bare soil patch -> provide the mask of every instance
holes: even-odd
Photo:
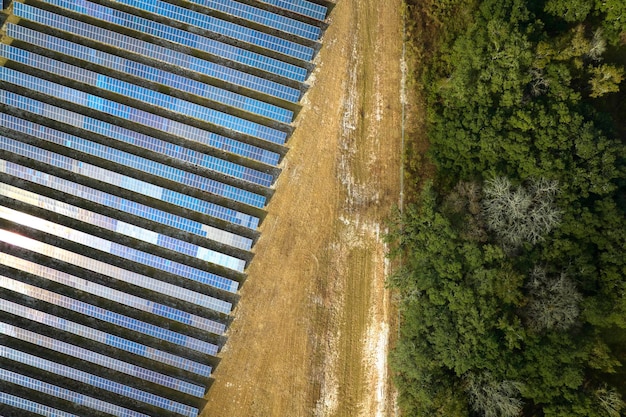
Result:
[[[383,417],[394,415],[386,361],[392,316],[389,295],[384,285],[388,269],[382,237],[385,231],[385,219],[400,196],[402,19],[400,0],[340,0],[331,15],[331,25],[325,34],[311,88],[304,100],[304,108],[297,121],[298,126],[288,144],[290,148],[255,249],[255,253],[229,335],[229,340],[221,354],[222,361],[215,373],[215,381],[207,396],[208,403],[202,415],[206,417],[365,416]]]

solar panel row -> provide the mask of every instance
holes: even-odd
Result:
[[[4,184],[0,183],[0,195],[37,207],[42,207],[49,211],[95,226],[156,245],[203,260],[216,263],[228,267],[235,266],[235,270],[242,270],[245,265],[245,261],[202,247],[127,223],[44,196]]]
[[[32,355],[4,346],[0,346],[0,357],[4,357],[14,361],[47,371],[51,373],[81,382],[113,393],[156,406],[160,408],[190,417],[197,417],[198,410],[195,408],[119,383],[64,365],[36,356]],[[34,381],[30,378],[1,369],[0,374],[3,378],[10,378],[14,376],[24,384],[32,384]]]
[[[76,415],[45,405],[4,392],[0,392],[0,403],[22,410],[45,416],[66,417],[81,417]]]
[[[0,102],[15,108],[68,124],[78,128],[126,143],[195,165],[201,166],[213,171],[262,186],[269,187],[273,182],[273,176],[258,170],[205,154],[128,129],[52,105],[35,100],[7,91],[0,91]]]
[[[0,380],[27,388],[42,393],[66,400],[94,410],[105,412],[115,416],[134,417],[150,417],[147,415],[70,390],[33,378],[16,373],[8,370],[0,369]],[[7,400],[11,401],[11,405],[15,405],[22,409],[44,415],[49,416],[68,416],[73,414],[67,413],[34,403],[22,398],[11,396],[5,393]],[[0,398],[0,402],[8,404]]]
[[[63,170],[134,192],[138,193],[191,210],[254,229],[258,224],[258,218],[210,202],[168,189],[118,173],[85,163],[80,160],[71,158],[6,137],[0,136],[0,149],[5,150],[38,162],[46,163]],[[2,71],[0,67],[0,80],[2,76]]]
[[[196,4],[240,18],[282,31],[298,36],[316,41],[318,40],[321,34],[321,29],[317,26],[312,25],[265,10],[231,0],[191,0],[191,2]]]
[[[137,287],[141,290],[147,290],[155,292],[165,299],[171,297],[186,303],[227,314],[231,311],[232,303],[205,295],[173,284],[140,274],[67,250],[4,230],[0,228],[0,241],[17,247],[26,249],[34,253],[45,255],[52,259],[85,269]]]
[[[96,203],[130,214],[135,215],[156,222],[160,225],[166,225],[190,233],[211,239],[217,242],[243,249],[250,249],[252,245],[251,239],[247,238],[161,210],[79,184],[11,162],[0,160],[0,171],[33,183],[43,185],[51,189],[52,193],[61,192],[75,196],[87,201]]]
[[[134,15],[93,3],[87,2],[76,3],[64,0],[42,0],[48,3],[114,24],[140,33],[195,49],[284,77],[298,81],[305,81],[307,74],[306,69],[279,60],[274,58],[224,43],[193,33],[182,30]],[[252,34],[243,33],[240,37],[242,41],[252,41],[259,46],[272,49],[301,59],[308,60],[312,58],[312,51],[299,51],[296,46],[290,47],[286,45],[276,44],[262,36],[256,37]],[[219,30],[227,36],[238,36],[233,30],[215,25],[214,29]],[[159,10],[172,18],[173,13],[166,9]],[[134,2],[139,8],[143,3],[138,0]]]
[[[278,162],[279,155],[273,152],[201,129],[124,105],[110,100],[57,85],[57,88],[50,92],[58,94],[52,97],[63,99],[72,104],[80,105],[88,109],[97,110],[104,114],[114,116],[120,119],[133,122],[171,134],[215,149],[227,151],[239,157],[243,157],[263,163],[274,165]],[[46,92],[48,82],[7,68],[2,68],[1,78],[18,86],[33,87],[33,91]],[[73,92],[72,97],[64,94],[69,91]],[[35,104],[35,101],[29,101],[28,105]]]
[[[4,127],[53,143],[64,145],[70,149],[104,159],[115,162],[122,166],[134,169],[144,173],[176,182],[200,190],[225,197],[235,201],[261,208],[265,206],[266,197],[216,181],[160,163],[107,146],[97,143],[10,115],[1,115],[0,121]]]
[[[51,282],[62,284],[67,287],[100,297],[122,305],[126,305],[134,308],[143,311],[208,332],[221,335],[225,332],[226,328],[224,324],[168,306],[96,283],[20,258],[7,254],[3,254],[3,265],[40,277]]]
[[[259,1],[270,4],[279,8],[287,10],[313,18],[321,21],[325,19],[327,11],[327,8],[321,5],[305,0],[259,0]]]
[[[307,61],[312,60],[314,52],[313,48],[309,47],[275,36],[251,29],[241,25],[235,24],[165,2],[157,0],[114,0],[120,3],[158,15],[167,17],[175,21],[179,21],[208,31],[235,39]],[[47,0],[58,2],[65,0]],[[232,7],[230,11],[236,11]]]
[[[101,74],[57,61],[16,48],[0,44],[0,56],[23,64],[85,85],[99,88],[108,92],[120,94],[130,99],[169,110],[174,113],[201,120],[237,132],[281,144],[285,142],[287,133],[202,106]],[[55,83],[44,83],[38,78],[24,75],[20,75],[17,81],[23,86],[40,91],[61,98],[61,89],[63,95],[71,94],[71,89]]]
[[[90,304],[59,294],[43,289],[0,275],[0,288],[7,289],[17,293],[23,294],[33,299],[44,301],[50,304],[54,305],[127,329],[131,330],[136,333],[146,335],[194,350],[211,355],[217,354],[218,347],[212,344],[166,329]]]
[[[197,282],[219,289],[234,293],[238,288],[238,282],[221,276],[149,253],[145,252],[77,230],[58,224],[5,207],[0,207],[0,218],[73,242],[110,254],[116,255],[121,258],[141,264]]]
[[[171,88],[180,90],[185,93],[193,94],[221,104],[231,106],[285,123],[291,123],[293,116],[292,111],[258,100],[220,88],[146,65],[121,57],[45,34],[23,27],[12,24],[8,24],[6,29],[7,35],[15,39],[68,56],[96,64],[150,81],[164,85]]]
[[[161,350],[108,333],[46,313],[41,311],[8,301],[4,300],[0,306],[0,310],[35,322],[44,324],[58,330],[74,334],[90,340],[147,358],[158,363],[165,364],[204,376],[210,375],[211,367]]]
[[[143,57],[147,57],[218,79],[222,81],[257,91],[293,102],[297,102],[301,96],[299,90],[268,79],[222,65],[181,52],[144,41],[119,33],[92,25],[20,3],[14,3],[14,11],[15,15],[25,20],[40,23],[42,27],[55,29],[116,48],[117,51],[128,51]]]
[[[201,386],[166,375],[108,356],[37,333],[8,324],[0,322],[0,334],[7,335],[20,340],[83,360],[150,382],[154,383],[185,393],[199,397],[203,396],[205,392],[205,388]]]

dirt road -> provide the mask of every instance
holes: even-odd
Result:
[[[297,120],[297,129],[288,144],[290,148],[265,221],[261,227],[262,236],[255,248],[256,256],[248,270],[248,279],[241,292],[242,297],[215,375],[216,380],[209,392],[203,417],[314,417],[385,417],[394,415],[386,364],[390,326],[389,296],[384,287],[387,270],[382,239],[385,218],[399,199],[401,140],[400,72],[402,28],[400,0],[339,0],[331,16],[331,25],[324,37],[316,71],[312,76],[312,87],[304,99],[304,108]]]

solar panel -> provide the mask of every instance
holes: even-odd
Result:
[[[119,3],[162,16],[169,17],[172,21],[177,21],[198,27],[214,33],[266,48],[270,50],[292,56],[307,61],[312,60],[314,49],[289,40],[268,34],[240,25],[219,19],[214,17],[158,0],[114,0]],[[45,0],[59,4],[68,2],[64,0]],[[236,11],[232,7],[230,11]]]
[[[91,248],[151,267],[159,269],[202,284],[234,293],[238,288],[239,283],[227,278],[149,253],[145,252],[80,231],[8,208],[0,206],[0,217],[18,224],[32,228]]]
[[[37,310],[4,300],[0,305],[0,310],[36,322],[44,324],[53,328],[71,333],[118,349],[138,355],[152,360],[158,363],[166,364],[172,366],[203,376],[209,376],[211,372],[211,367],[194,361],[117,336]],[[0,345],[0,349],[6,348]]]
[[[56,29],[111,46],[121,51],[127,51],[180,67],[234,84],[293,102],[297,102],[300,97],[300,90],[251,74],[167,48],[147,42],[106,29],[91,25],[21,3],[14,3],[14,14],[23,19],[39,23],[47,27]]]
[[[79,404],[85,407],[119,416],[138,417],[149,417],[148,415],[104,401],[42,381],[37,379],[25,376],[8,370],[0,369],[0,380],[18,385],[36,391]],[[38,404],[30,402],[24,402],[29,400],[13,401],[23,409],[45,415],[60,416],[68,416],[73,414],[68,413]]]
[[[41,162],[45,162],[62,169],[72,172],[119,187],[205,214],[253,229],[258,225],[259,218],[203,200],[174,191],[143,181],[139,180],[114,172],[71,158],[5,137],[0,136],[0,148]],[[2,75],[2,68],[0,68],[0,79]]]
[[[131,168],[204,191],[259,208],[263,208],[266,200],[263,196],[192,173],[184,171],[180,169],[107,146],[97,143],[10,115],[2,114],[0,118],[0,122],[5,127],[49,142],[58,144],[83,153],[112,161],[126,167]]]
[[[237,270],[242,270],[245,265],[245,261],[237,258],[152,231],[87,210],[56,200],[4,184],[0,183],[0,195],[38,207],[42,207],[50,211],[105,229],[127,236],[131,237],[190,256],[227,267],[233,267]]]
[[[25,295],[34,299],[40,300],[79,313],[126,329],[133,330],[134,333],[146,335],[184,347],[193,350],[211,355],[215,355],[219,349],[216,345],[206,342],[130,317],[78,300],[37,287],[0,275],[0,287]]]
[[[230,0],[190,0],[192,3],[225,13],[288,33],[308,39],[313,40],[318,40],[321,34],[321,30],[319,27],[309,24],[245,4]]]
[[[287,138],[287,133],[199,105],[104,75],[22,50],[5,44],[0,44],[0,56],[78,82],[110,92],[116,93],[132,99],[163,108],[182,115],[207,122],[240,133],[245,134],[276,143],[283,144]],[[28,87],[53,95],[60,98],[61,91],[64,96],[77,94],[71,89],[49,82],[45,83],[46,87],[42,87],[42,81],[38,81],[35,77],[23,77],[19,80],[24,84],[28,83]]]
[[[214,298],[191,290],[140,274],[91,258],[32,239],[4,230],[0,228],[0,241],[41,254],[49,256],[57,260],[86,269],[147,290],[153,291],[167,297],[171,297],[195,305],[227,314],[232,310],[232,304],[226,301]]]
[[[8,91],[0,91],[0,102],[19,109],[62,122],[66,124],[144,149],[155,152],[168,157],[175,157],[180,160],[209,169],[213,171],[265,187],[269,187],[273,181],[272,175],[238,164],[171,143],[128,129],[46,103],[28,98]]]
[[[192,94],[223,104],[235,107],[251,113],[270,118],[283,123],[291,123],[293,116],[292,111],[239,94],[150,66],[118,56],[35,31],[31,29],[8,23],[6,30],[8,36],[40,47],[115,70]]]
[[[215,334],[222,335],[227,328],[224,324],[159,303],[83,279],[46,266],[4,253],[3,258],[3,265],[14,268],[56,283],[62,284],[67,287],[100,297],[105,299],[165,318]]]
[[[61,0],[41,0],[58,6],[148,35],[209,53],[251,67],[301,82],[305,81],[308,71],[304,68],[244,49],[227,44],[193,33],[178,29],[134,15],[86,1],[78,3]],[[251,34],[242,33],[240,37],[268,48],[306,60],[312,59],[312,49],[300,51],[297,45],[283,45],[278,41],[274,42],[257,38]],[[219,30],[229,36],[237,36],[237,32],[231,28],[216,24],[213,28]],[[166,9],[162,9],[161,12],[171,18],[171,13]]]
[[[23,398],[4,392],[0,392],[0,403],[19,409],[46,416],[63,417],[81,417],[76,415],[45,405]]]
[[[0,160],[0,171],[21,179],[46,186],[56,191],[67,193],[85,200],[100,204],[168,226],[204,237],[228,245],[244,249],[250,249],[252,243],[251,239],[204,224],[126,199],[110,194],[36,170],[12,162]]]
[[[310,17],[321,21],[325,19],[327,11],[327,8],[321,5],[304,0],[259,0],[259,1],[270,4],[277,7]]]
[[[153,405],[157,407],[191,417],[197,416],[198,410],[193,407],[171,400],[110,380],[36,356],[25,353],[5,346],[0,346],[0,356],[77,381],[126,397]],[[5,370],[0,368],[0,378],[48,393],[56,393],[63,396],[71,396],[72,392],[54,390],[56,386]],[[84,399],[90,401],[88,406],[98,409],[103,408],[112,408],[103,401],[89,397]]]

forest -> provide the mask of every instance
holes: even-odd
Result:
[[[388,284],[397,294],[400,319],[399,335],[390,359],[403,416],[568,417],[617,417],[626,415],[626,147],[626,89],[623,82],[626,59],[626,1],[620,0],[407,0],[406,10],[408,53],[412,62],[412,93],[425,115],[421,127],[407,132],[406,181],[412,198],[391,218],[389,240],[392,261],[399,265]],[[411,150],[411,142],[427,141],[428,152],[424,155]]]

